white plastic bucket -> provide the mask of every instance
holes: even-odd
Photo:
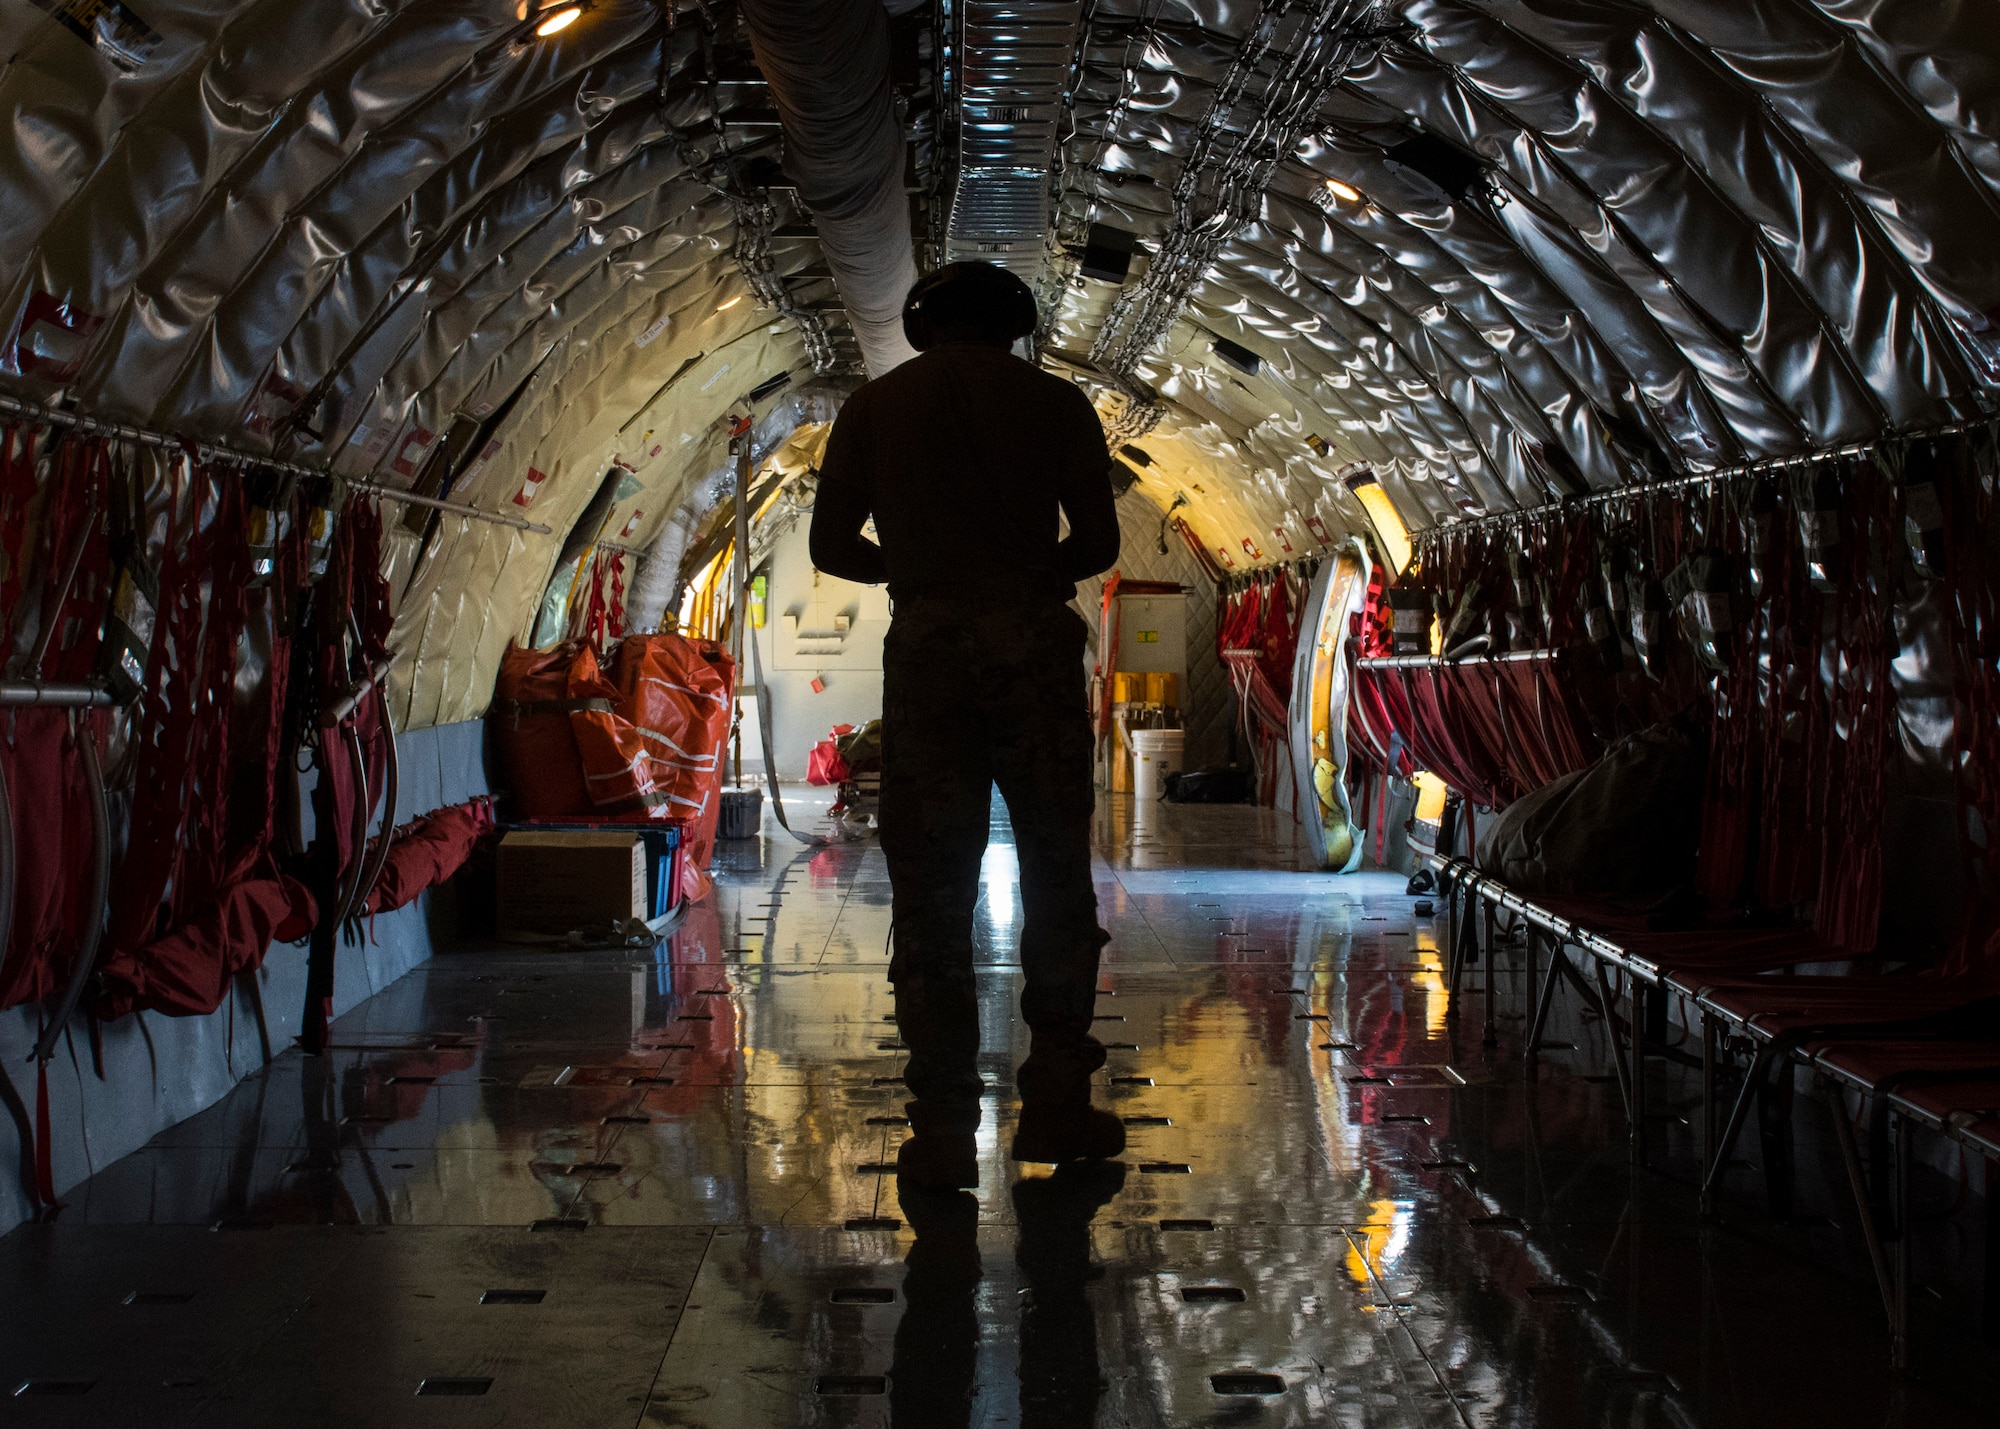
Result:
[[[1166,775],[1181,771],[1183,763],[1184,731],[1179,729],[1139,729],[1131,731],[1129,736],[1134,754],[1133,790],[1135,801],[1142,804],[1157,802],[1164,796]]]

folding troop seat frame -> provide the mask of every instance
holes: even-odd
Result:
[[[1495,969],[1500,911],[1514,915],[1525,929],[1527,986],[1533,998],[1522,1056],[1525,1076],[1536,1077],[1548,1017],[1565,976],[1597,1004],[1613,1042],[1614,1069],[1628,1121],[1632,1162],[1643,1167],[1647,1151],[1645,1059],[1665,1035],[1667,997],[1676,996],[1699,1013],[1701,1039],[1700,1214],[1712,1217],[1717,1187],[1755,1099],[1784,1111],[1789,1071],[1804,1064],[1821,1076],[1890,1330],[1892,1364],[1907,1365],[1910,1131],[1917,1125],[1952,1138],[1968,1151],[2000,1163],[2000,1042],[1975,1035],[1996,1023],[2000,982],[1985,971],[1799,975],[1782,970],[1841,958],[1802,928],[1655,932],[1611,907],[1566,899],[1531,900],[1462,858],[1432,853],[1424,859],[1437,872],[1448,915],[1450,1015],[1455,1017],[1465,971],[1484,954],[1482,1042],[1496,1045]],[[1782,1212],[1790,1197],[1789,1124],[1765,1115],[1766,1184],[1774,1209]],[[2000,1217],[1989,1211],[1986,1320],[1990,1333],[2000,1328]],[[1850,1089],[1869,1099],[1874,1119],[1872,1182],[1863,1163],[1843,1094]],[[1752,1054],[1725,1121],[1718,1127],[1718,1082],[1726,1038],[1728,1049]],[[1625,977],[1629,1032],[1621,1035],[1611,971]],[[1594,996],[1568,957],[1572,948],[1589,958]]]
[[[1641,1074],[1650,1045],[1664,1036],[1667,994],[1690,995],[1686,980],[1710,981],[1826,959],[1827,950],[1803,931],[1788,929],[1711,930],[1699,933],[1646,930],[1636,919],[1582,900],[1528,898],[1464,859],[1433,853],[1426,858],[1439,875],[1448,910],[1449,976],[1454,1014],[1460,981],[1482,945],[1486,948],[1483,1042],[1495,1045],[1493,967],[1498,913],[1504,909],[1519,918],[1527,931],[1527,973],[1533,1001],[1523,1058],[1526,1075],[1536,1076],[1545,1028],[1558,990],[1566,976],[1597,1001],[1614,1043],[1614,1065],[1630,1128],[1634,1164],[1645,1162],[1646,1089]],[[1714,1123],[1716,1066],[1714,1028],[1704,1022],[1702,1146],[1706,1173],[1719,1161]],[[1623,976],[1630,1005],[1629,1035],[1621,1035],[1611,972]],[[1582,976],[1568,959],[1571,948],[1588,957],[1594,992],[1582,986]],[[1545,969],[1540,958],[1544,943],[1549,954]]]
[[[1898,1369],[1907,1365],[1910,1274],[1912,1131],[1917,1126],[1957,1141],[1966,1152],[2000,1162],[2000,1040],[1943,1038],[1857,1039],[1808,1044],[1800,1052],[1816,1068],[1827,1091],[1841,1153],[1875,1277],[1890,1324],[1893,1362]],[[2000,1332],[2000,1212],[1988,1191],[1984,1323],[1989,1338]],[[1845,1093],[1858,1092],[1870,1114],[1870,1157],[1865,1170],[1854,1126],[1847,1113]]]

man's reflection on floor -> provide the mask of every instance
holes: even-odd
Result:
[[[897,1329],[890,1381],[891,1422],[900,1429],[962,1429],[969,1424],[978,1352],[977,1290],[983,1274],[977,1238],[979,1202],[970,1191],[926,1191],[899,1177],[898,1188],[904,1215],[917,1237],[906,1259],[903,1314]]]
[[[1018,1338],[1020,1423],[1024,1429],[1061,1429],[1094,1425],[1102,1388],[1095,1320],[1085,1287],[1103,1273],[1092,1263],[1090,1225],[1096,1214],[1121,1188],[1127,1168],[1120,1162],[1078,1162],[1059,1167],[1052,1176],[1023,1179],[1011,1191],[1018,1227],[1016,1261],[1026,1280]],[[903,1315],[898,1327],[890,1385],[891,1419],[898,1429],[958,1429],[971,1423],[979,1344],[977,1293],[983,1275],[978,1244],[978,1201],[971,1193],[927,1191],[899,1181],[900,1204],[917,1238],[906,1260]]]
[[[1099,1365],[1095,1320],[1084,1287],[1103,1273],[1092,1263],[1090,1229],[1093,1217],[1121,1188],[1127,1167],[1122,1162],[1075,1162],[1059,1167],[1051,1177],[1022,1180],[1012,1188],[1018,1226],[1016,1260],[1026,1279],[1019,1347],[1020,1411],[1023,1428],[1094,1425],[1103,1382]]]

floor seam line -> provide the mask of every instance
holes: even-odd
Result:
[[[708,1225],[702,1251],[689,1277],[682,1305],[667,1336],[667,1340],[634,1422],[634,1429],[641,1429],[646,1420],[668,1358],[693,1299],[700,1276],[714,1243],[718,1227]]]

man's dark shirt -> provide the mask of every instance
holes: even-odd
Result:
[[[945,342],[861,388],[846,402],[833,427],[822,463],[810,537],[812,563],[827,574],[861,583],[886,582],[894,600],[936,595],[978,599],[1072,599],[1076,582],[1109,568],[1118,557],[1119,534],[1102,427],[1090,403],[1077,388],[993,345]],[[872,514],[880,545],[864,540],[860,531]],[[1069,519],[1070,535],[1059,540],[1058,508]]]

